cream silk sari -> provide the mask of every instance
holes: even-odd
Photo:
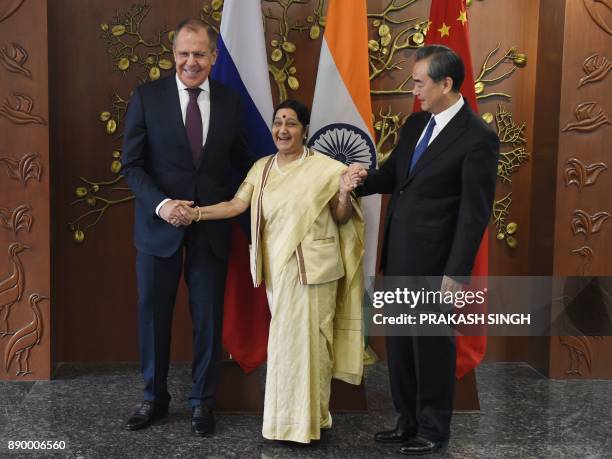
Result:
[[[306,443],[320,438],[320,429],[332,427],[329,409],[330,384],[332,376],[353,384],[361,383],[363,368],[362,300],[363,296],[362,258],[364,249],[364,221],[357,201],[353,200],[353,218],[339,227],[332,219],[329,203],[338,191],[339,177],[345,166],[329,157],[309,150],[305,157],[280,169],[273,166],[272,157],[263,158],[254,165],[235,196],[251,204],[252,258],[253,281],[257,287],[264,279],[271,312],[263,425],[262,433],[265,438]]]

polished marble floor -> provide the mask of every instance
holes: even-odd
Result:
[[[175,396],[168,419],[143,431],[127,432],[122,425],[140,399],[140,378],[137,365],[127,364],[83,365],[61,365],[55,380],[46,382],[0,382],[0,458],[16,453],[8,448],[8,442],[14,440],[41,440],[64,441],[67,448],[52,455],[49,451],[21,451],[26,457],[215,457],[275,458],[288,457],[335,457],[364,458],[399,457],[396,447],[375,444],[371,439],[376,431],[392,425],[394,418],[387,382],[387,368],[383,362],[367,368],[366,381],[369,412],[365,414],[335,414],[333,430],[324,433],[322,440],[307,446],[263,440],[260,433],[261,416],[217,414],[217,433],[211,438],[194,437],[189,430],[189,410],[186,404],[177,402],[189,389],[189,368],[185,365],[172,366],[169,384]],[[612,458],[612,381],[558,381],[546,379],[525,364],[485,364],[477,371],[482,411],[476,414],[456,414],[453,419],[451,442],[445,452],[435,457],[478,458],[512,457],[523,458]]]

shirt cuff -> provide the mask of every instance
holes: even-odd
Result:
[[[159,212],[162,206],[167,202],[171,200],[172,199],[167,198],[163,200],[158,204],[158,205],[155,210],[156,215],[161,218]]]

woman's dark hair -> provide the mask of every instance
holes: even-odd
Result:
[[[306,128],[309,124],[310,120],[310,112],[307,106],[300,101],[291,99],[287,99],[276,106],[273,116],[273,122],[275,118],[278,111],[285,108],[294,110],[300,123]]]
[[[463,61],[452,49],[442,45],[429,45],[418,49],[416,53],[416,61],[424,59],[430,58],[428,73],[429,77],[435,82],[439,82],[447,77],[451,78],[453,82],[452,90],[458,93],[463,82],[465,73]]]

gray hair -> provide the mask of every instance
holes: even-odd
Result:
[[[418,49],[416,53],[416,61],[431,58],[428,70],[428,75],[433,81],[438,82],[447,77],[451,78],[453,82],[452,90],[458,93],[464,80],[465,73],[463,61],[460,56],[455,53],[452,49],[442,45],[428,45]]]
[[[216,31],[209,25],[199,19],[187,19],[180,22],[177,26],[174,32],[172,45],[174,50],[176,39],[181,31],[184,29],[192,32],[196,32],[200,30],[205,30],[208,36],[210,44],[210,50],[212,51],[216,50],[217,44],[218,35]]]

